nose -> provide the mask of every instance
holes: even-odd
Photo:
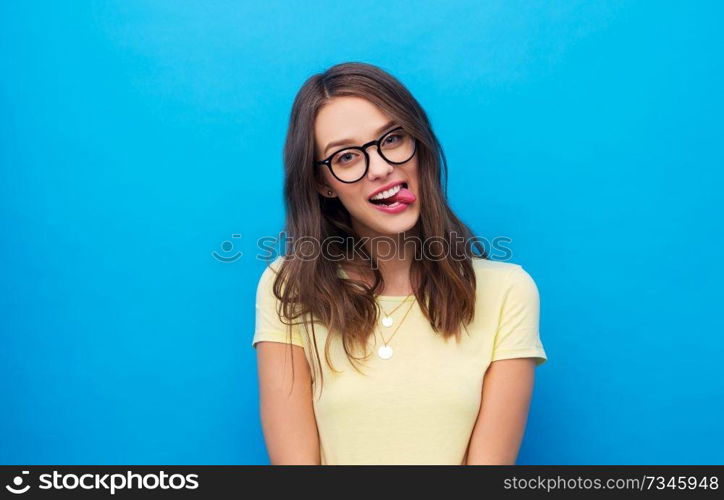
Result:
[[[390,164],[383,158],[381,156],[377,147],[371,147],[367,150],[369,158],[369,162],[370,162],[367,175],[368,179],[372,181],[378,178],[387,176],[391,172],[394,170],[394,166]]]

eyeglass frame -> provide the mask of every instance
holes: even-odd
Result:
[[[370,159],[366,149],[373,145],[377,146],[378,153],[388,164],[395,165],[400,165],[408,162],[416,155],[418,139],[411,136],[413,140],[413,151],[409,158],[402,162],[393,162],[386,158],[380,147],[384,139],[390,134],[404,128],[405,127],[399,126],[385,133],[377,139],[368,142],[360,146],[351,146],[340,148],[323,160],[315,161],[314,165],[326,165],[333,176],[340,182],[349,184],[359,182],[369,172]],[[336,154],[351,149],[362,151],[365,157],[366,166],[362,175],[357,179],[353,181],[346,181],[341,179],[335,174],[331,164],[331,160]]]

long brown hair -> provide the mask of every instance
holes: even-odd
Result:
[[[415,232],[420,241],[433,238],[444,246],[445,257],[432,259],[419,258],[419,251],[411,264],[410,279],[418,304],[435,332],[446,337],[459,336],[461,327],[474,320],[476,281],[472,258],[487,258],[487,253],[465,224],[458,219],[448,205],[446,192],[447,166],[443,150],[423,109],[407,89],[395,78],[375,65],[357,62],[349,62],[332,66],[322,73],[311,76],[302,86],[293,103],[284,150],[285,181],[284,190],[286,217],[285,232],[290,242],[272,288],[279,302],[278,313],[286,324],[304,324],[309,350],[316,360],[320,377],[322,372],[314,325],[319,322],[330,332],[324,347],[325,359],[332,370],[336,371],[330,359],[329,348],[332,335],[341,335],[345,353],[353,366],[358,359],[352,353],[354,346],[365,346],[379,318],[374,295],[384,286],[383,277],[371,255],[362,248],[362,260],[350,256],[350,248],[359,238],[352,226],[350,215],[338,199],[322,197],[314,186],[322,180],[319,170],[314,166],[315,154],[314,125],[318,110],[336,96],[355,96],[367,99],[392,118],[417,140],[420,212]],[[332,254],[349,256],[343,265],[371,278],[372,285],[356,279],[340,279],[337,260],[326,258],[310,259],[301,249],[301,241],[340,242],[322,246]]]

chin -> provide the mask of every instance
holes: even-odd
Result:
[[[386,220],[378,218],[369,225],[376,233],[383,235],[395,235],[409,231],[415,227],[419,218],[419,212],[415,211],[415,212],[390,220]]]

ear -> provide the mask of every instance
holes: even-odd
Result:
[[[336,193],[334,191],[330,186],[325,183],[320,183],[319,181],[315,181],[315,186],[320,195],[327,198],[332,198],[336,197]]]

